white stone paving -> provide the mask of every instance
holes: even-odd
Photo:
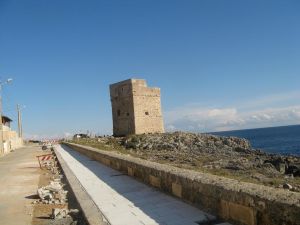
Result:
[[[64,146],[57,146],[56,148],[80,182],[88,194],[89,194],[111,225],[196,225],[205,222],[208,218],[212,219],[214,217],[171,196],[167,195],[132,178],[119,172],[90,159],[87,157]]]

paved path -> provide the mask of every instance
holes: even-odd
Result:
[[[90,159],[80,153],[76,152],[65,146],[56,146],[57,150],[78,179],[84,188],[105,216],[111,225],[187,225],[208,224],[204,222],[214,218],[214,217],[177,199],[162,193],[153,188],[141,183],[130,177]]]
[[[35,194],[38,186],[40,172],[38,163],[35,156],[42,153],[38,149],[38,147],[26,147],[14,151],[0,158],[0,224],[7,225],[31,225],[33,207],[31,206],[32,199],[29,197]]]

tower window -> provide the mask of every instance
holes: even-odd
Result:
[[[145,115],[149,115],[149,112],[147,111],[146,110]]]
[[[119,110],[117,110],[117,115],[120,116],[121,115],[121,111]]]

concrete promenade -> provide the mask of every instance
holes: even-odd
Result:
[[[36,194],[39,181],[40,173],[39,165],[35,156],[42,153],[39,147],[29,146],[31,147],[25,147],[14,151],[0,158],[0,224],[7,225],[27,225],[31,224],[32,218],[33,208],[31,196]]]
[[[56,149],[60,154],[63,159],[77,178],[83,187],[90,196],[111,225],[193,225],[218,224],[216,221],[214,224],[215,217],[185,203],[173,197],[160,192],[153,188],[141,183],[130,177],[90,159],[83,155],[65,146],[57,146]]]

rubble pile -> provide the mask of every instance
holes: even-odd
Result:
[[[74,209],[68,209],[68,191],[65,190],[65,186],[62,181],[63,177],[59,168],[57,165],[56,157],[52,157],[52,159],[43,164],[43,168],[47,170],[50,175],[50,182],[48,185],[41,187],[37,190],[37,194],[39,198],[39,200],[33,202],[33,204],[49,205],[53,206],[52,210],[52,214],[50,216],[53,220],[57,220],[63,223],[63,219],[69,219],[63,224],[76,224],[76,221],[73,221],[70,214],[78,214],[80,210]],[[52,152],[53,156],[55,154]],[[71,221],[70,223],[67,221]]]
[[[62,182],[63,175],[61,175],[61,173],[57,165],[55,156],[52,159],[47,161],[43,166],[50,172],[51,176],[49,185],[42,187],[37,190],[37,193],[40,199],[38,202],[40,203],[47,204],[54,204],[59,205],[66,204],[67,202],[67,194],[68,192],[64,190],[64,185]]]
[[[42,203],[49,204],[65,204],[67,201],[67,191],[63,190],[63,185],[58,181],[51,181],[50,184],[44,187],[38,189],[38,196],[39,196]]]
[[[70,215],[68,214],[75,214],[79,213],[79,210],[75,209],[67,210],[69,209],[63,208],[64,209],[58,208],[54,208],[52,211],[52,219],[61,219],[66,218]]]

